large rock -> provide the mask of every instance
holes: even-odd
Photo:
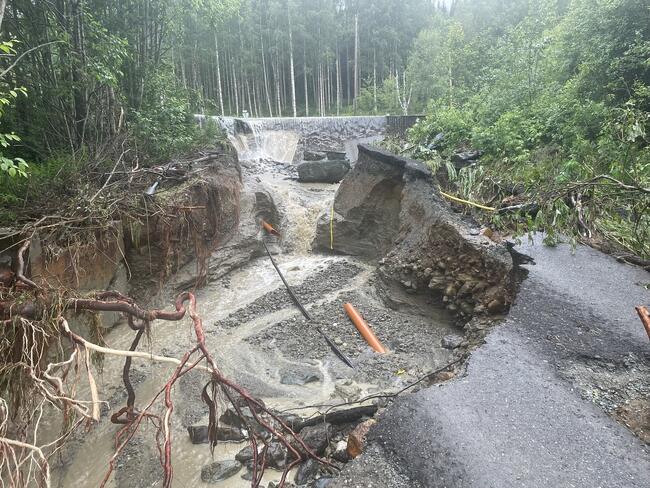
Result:
[[[470,166],[478,161],[481,155],[480,151],[473,150],[473,151],[460,152],[455,154],[451,156],[451,161],[454,165],[456,169],[461,169]]]
[[[328,160],[333,161],[344,160],[346,157],[346,153],[343,151],[326,151],[326,155]]]
[[[332,437],[332,426],[328,423],[322,423],[317,425],[306,427],[300,431],[300,435],[303,441],[308,448],[317,455],[319,456],[323,455]],[[304,449],[296,442],[293,443],[294,448],[300,452]]]
[[[350,170],[350,163],[344,160],[308,161],[302,163],[297,166],[298,176],[299,181],[304,182],[337,183],[341,181],[346,176]]]
[[[359,159],[354,168],[341,184],[335,196],[333,225],[334,229],[333,250],[339,253],[372,257],[382,257],[393,245],[399,226],[400,201],[404,182],[404,165],[393,164],[377,156],[381,153],[360,144],[359,149]],[[330,233],[331,215],[329,209],[319,218],[316,238],[312,246],[316,249],[330,249]]]
[[[241,429],[225,425],[219,425],[217,429],[217,440],[222,441],[243,441],[245,437]],[[205,444],[209,442],[209,431],[207,425],[200,425],[198,426],[188,426],[187,430],[191,441],[194,444]]]
[[[313,479],[317,475],[319,467],[319,462],[311,458],[304,463],[300,465],[296,473],[294,480],[297,485],[305,485],[309,481]]]
[[[326,152],[310,150],[305,150],[303,154],[303,160],[306,161],[320,161],[325,160],[327,156]]]
[[[217,461],[203,467],[201,471],[201,481],[208,483],[217,483],[233,476],[241,470],[242,466],[239,462],[233,461]]]
[[[443,301],[448,309],[465,321],[476,315],[491,313],[503,313],[513,301],[515,280],[512,259],[505,245],[496,243],[474,231],[474,226],[452,211],[448,203],[439,196],[438,186],[428,168],[422,163],[397,156],[373,147],[359,145],[359,161],[338,188],[334,202],[334,219],[328,209],[319,219],[313,248],[347,254],[382,259],[379,271],[383,279],[408,285],[410,290],[431,294],[435,298]]]
[[[302,370],[294,369],[288,369],[280,372],[280,383],[284,385],[291,385],[302,386],[311,383],[321,381],[321,376],[317,373],[313,371],[306,369]]]

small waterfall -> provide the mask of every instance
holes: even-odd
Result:
[[[213,117],[227,133],[241,160],[258,160],[262,159],[288,163],[300,160],[304,149],[345,151],[351,160],[356,160],[357,155],[356,148],[358,143],[374,142],[383,138],[387,130],[387,116],[357,116],[353,117],[309,117],[287,118],[247,118]],[[196,116],[199,125],[205,124],[205,116]]]

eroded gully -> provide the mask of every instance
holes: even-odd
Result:
[[[440,307],[397,291],[383,283],[375,274],[376,264],[353,257],[315,254],[310,249],[318,215],[330,206],[338,185],[298,183],[291,163],[262,160],[243,161],[244,180],[262,184],[271,194],[282,217],[280,222],[273,222],[282,233],[282,238],[267,238],[275,251],[278,264],[315,321],[308,323],[293,304],[267,257],[254,258],[226,276],[211,283],[196,294],[200,313],[203,318],[209,346],[223,372],[276,410],[306,416],[340,403],[357,400],[373,393],[395,391],[450,361],[453,352],[440,346],[443,336],[460,333],[449,315]],[[201,486],[201,467],[215,460],[230,460],[246,444],[221,442],[212,457],[207,445],[192,445],[186,430],[189,425],[207,424],[207,411],[199,396],[206,378],[197,373],[182,379],[174,393],[173,446],[174,486]],[[84,434],[56,474],[59,486],[99,486],[114,450],[114,436],[118,429],[104,418],[90,433]],[[158,486],[161,474],[151,426],[146,426],[121,457],[109,487]],[[194,343],[188,324],[156,323],[146,350],[156,354],[179,357]],[[152,397],[168,379],[172,369],[149,361],[134,361],[132,378],[140,405]],[[344,302],[352,302],[366,318],[390,352],[385,355],[377,355],[367,346],[343,311]],[[105,360],[99,386],[113,409],[124,402],[124,393],[120,380],[123,361],[110,357]],[[133,336],[126,325],[119,325],[105,338],[108,345],[117,349],[127,349]],[[333,353],[314,328],[320,326],[354,362],[355,369],[348,368]],[[240,476],[247,472],[244,466],[238,474],[213,486],[224,488],[248,487],[251,483]],[[281,472],[268,470],[264,482],[279,479]],[[386,294],[390,294],[390,308],[386,304]]]

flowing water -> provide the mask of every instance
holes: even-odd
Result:
[[[355,362],[354,370],[343,365],[290,301],[279,278],[267,257],[253,259],[225,277],[211,283],[197,293],[198,310],[204,321],[208,345],[222,371],[276,410],[296,409],[299,414],[310,414],[318,409],[313,405],[329,405],[359,398],[378,391],[393,391],[445,363],[452,353],[439,347],[441,338],[454,331],[450,317],[440,308],[408,296],[392,297],[391,303],[403,303],[396,309],[386,308],[373,264],[356,258],[312,253],[310,247],[319,214],[330,207],[338,185],[303,184],[292,178],[294,153],[302,136],[287,130],[269,131],[261,124],[253,123],[248,134],[230,134],[244,164],[245,179],[256,178],[268,188],[283,216],[281,252],[276,258],[281,269],[317,322]],[[207,423],[207,413],[199,395],[206,378],[198,372],[179,383],[174,392],[173,444],[174,486],[201,486],[200,468],[213,460],[206,445],[191,445],[186,426]],[[114,436],[118,429],[104,417],[101,423],[80,438],[56,473],[57,487],[90,487],[99,486],[114,448]],[[160,471],[152,437],[154,431],[149,427],[125,453],[109,486],[130,487],[159,486]],[[157,354],[179,357],[195,343],[189,324],[158,322],[153,327],[150,344],[142,348]],[[140,406],[156,393],[169,377],[173,368],[135,359],[132,374]],[[364,314],[390,352],[385,357],[372,353],[342,312],[343,301],[352,301]],[[110,408],[119,408],[124,402],[124,392],[120,380],[123,361],[108,357],[97,385],[104,398],[110,398]],[[105,337],[109,347],[127,350],[134,334],[124,324],[116,327]],[[232,459],[244,444],[221,442],[215,453],[214,460]],[[314,374],[319,380],[306,384],[284,384],[283,376],[297,372]],[[247,487],[251,484],[241,478],[239,474],[215,486],[219,488]],[[268,470],[265,480],[278,480],[281,473]]]

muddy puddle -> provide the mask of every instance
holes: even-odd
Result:
[[[314,320],[308,323],[294,305],[267,257],[258,257],[197,292],[197,301],[207,335],[207,343],[222,371],[277,411],[307,416],[347,401],[353,401],[378,392],[394,392],[450,361],[453,351],[440,347],[443,337],[461,333],[447,313],[437,305],[424,302],[408,295],[391,297],[392,309],[386,305],[386,293],[394,293],[375,275],[376,264],[352,257],[316,254],[309,251],[318,215],[330,207],[338,185],[298,183],[290,162],[246,161],[242,165],[245,178],[261,183],[271,192],[283,220],[276,223],[283,235],[282,239],[268,238],[279,252],[276,257],[279,266]],[[201,372],[182,378],[174,392],[173,442],[174,486],[203,486],[200,469],[214,460],[230,460],[247,444],[221,442],[212,457],[207,445],[192,445],[187,432],[187,426],[207,424],[207,411],[199,397],[206,378]],[[53,487],[91,487],[100,485],[114,450],[114,437],[118,429],[104,415],[100,424],[84,434],[60,457]],[[119,460],[116,473],[107,486],[120,487],[160,486],[161,472],[153,439],[154,429],[148,425]],[[154,323],[150,341],[140,348],[156,354],[179,357],[195,343],[188,321],[181,323]],[[169,378],[173,368],[137,359],[133,364],[132,377],[139,404],[147,402]],[[98,376],[98,387],[113,409],[125,404],[125,393],[120,381],[123,361],[108,357],[104,362],[102,374]],[[352,302],[371,325],[389,351],[386,355],[375,354],[365,343],[344,313],[343,305]],[[105,338],[107,345],[117,349],[128,349],[133,335],[125,323],[111,330]],[[319,325],[355,364],[354,370],[341,363],[314,328]],[[226,481],[209,485],[219,488],[249,487],[251,482],[241,479],[247,468],[243,468]],[[267,470],[263,485],[280,477],[280,471]],[[161,297],[160,303],[170,303],[167,297]]]

